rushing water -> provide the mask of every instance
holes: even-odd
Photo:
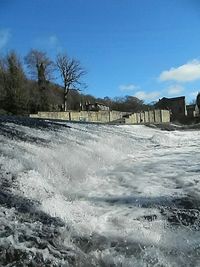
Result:
[[[177,131],[169,132],[142,126],[122,126],[58,123],[45,121],[14,119],[0,119],[0,266],[121,266],[148,267],[155,266],[159,267],[180,266],[200,266],[200,131]]]

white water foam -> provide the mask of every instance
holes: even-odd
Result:
[[[174,199],[184,198],[190,194],[198,200],[200,196],[200,170],[199,166],[200,156],[199,148],[200,142],[200,131],[169,132],[148,128],[144,126],[115,126],[76,124],[68,124],[71,128],[60,127],[58,131],[43,130],[7,123],[7,126],[16,128],[27,136],[38,138],[47,141],[39,143],[11,140],[4,136],[0,136],[1,148],[0,164],[2,171],[11,173],[15,177],[16,189],[12,187],[12,192],[31,200],[39,202],[40,209],[51,216],[61,218],[70,228],[71,236],[85,237],[89,239],[97,239],[100,244],[96,249],[88,252],[105,263],[107,267],[112,264],[118,266],[191,266],[199,266],[197,254],[193,255],[193,251],[199,249],[200,239],[200,232],[190,226],[185,226],[181,224],[171,225],[160,209],[174,208]],[[101,238],[106,239],[110,245],[100,249],[101,245]],[[120,246],[118,253],[116,248],[120,241],[127,252],[122,254]],[[140,248],[140,257],[136,256]],[[116,245],[112,246],[113,241]]]

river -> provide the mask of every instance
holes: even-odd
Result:
[[[156,128],[151,128],[141,125],[103,125],[56,122],[6,117],[1,117],[0,123],[0,266],[92,266],[151,267],[200,266],[200,131],[162,131]]]

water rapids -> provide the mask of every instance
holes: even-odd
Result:
[[[200,135],[200,131],[164,131],[143,126],[133,126],[123,125],[119,126],[53,122],[30,119],[9,118],[1,117],[0,122],[0,266],[70,266],[151,267],[200,266]]]

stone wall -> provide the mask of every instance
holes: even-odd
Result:
[[[157,109],[159,110],[153,110],[136,113],[131,114],[128,119],[127,117],[125,120],[126,125],[127,124],[137,124],[154,123],[166,123],[170,122],[170,114],[168,110],[161,110]]]
[[[170,122],[170,112],[167,110],[161,110],[161,114],[162,122],[165,123]]]
[[[106,123],[114,121],[122,118],[124,114],[123,112],[115,111],[71,111],[67,111],[65,112],[39,112],[36,114],[30,114],[30,117],[35,118],[55,119],[59,120],[78,121],[91,122]]]
[[[38,112],[38,114],[30,114],[30,117],[34,118],[53,119],[58,120],[77,121],[88,122],[105,123],[114,122],[122,118],[125,114],[124,112],[114,111],[68,111],[64,112]],[[158,110],[153,110],[136,113],[131,114],[128,118],[125,118],[125,124],[133,124],[156,123],[165,123],[170,122],[170,115],[168,110],[162,110],[156,109]]]

